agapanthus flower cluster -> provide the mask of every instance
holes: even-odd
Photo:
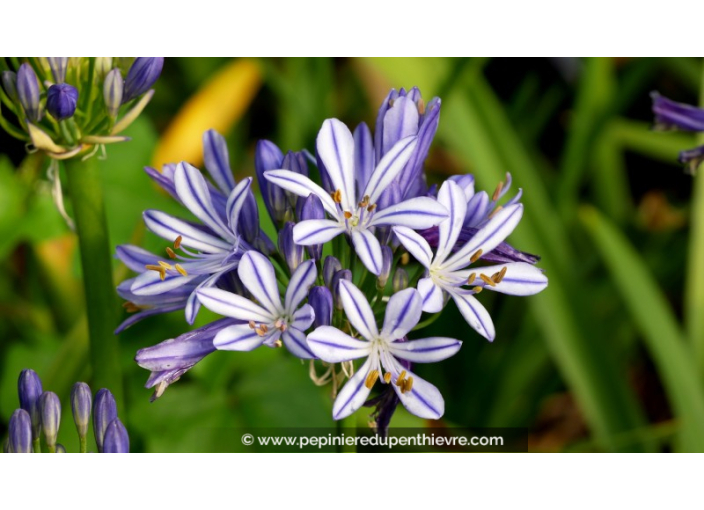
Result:
[[[43,451],[51,453],[66,453],[64,446],[57,442],[61,419],[61,402],[55,393],[43,390],[42,382],[37,374],[31,369],[25,369],[20,374],[18,382],[18,391],[20,406],[11,416],[9,424],[9,434],[4,446],[5,453],[39,453]],[[71,398],[71,408],[82,454],[87,452],[87,440],[92,414],[93,428],[98,453],[129,453],[129,437],[126,429],[118,417],[115,399],[109,390],[103,389],[97,391],[94,402],[90,388],[85,382],[78,382],[72,387]]]
[[[249,351],[263,346],[284,348],[297,358],[310,360],[310,376],[317,385],[331,384],[334,396],[333,419],[344,419],[364,405],[377,407],[373,414],[378,430],[383,434],[398,402],[420,418],[437,419],[444,414],[444,401],[438,389],[412,371],[413,364],[437,362],[456,354],[462,340],[444,337],[417,338],[415,331],[438,316],[451,298],[472,329],[491,341],[497,333],[490,316],[476,296],[485,289],[515,295],[537,294],[547,286],[547,277],[534,265],[539,258],[516,250],[504,242],[522,217],[521,192],[500,205],[511,184],[510,174],[491,194],[476,190],[471,175],[455,176],[438,186],[427,186],[423,166],[439,122],[441,103],[437,97],[425,105],[418,89],[391,91],[379,110],[374,137],[364,122],[352,132],[338,119],[325,120],[318,134],[314,157],[308,151],[283,153],[273,142],[259,141],[255,156],[256,176],[265,207],[279,233],[275,241],[261,231],[251,178],[234,182],[224,138],[211,130],[204,135],[205,166],[210,179],[186,162],[146,172],[199,220],[195,222],[150,209],[143,214],[147,228],[167,241],[163,257],[134,246],[118,246],[117,257],[138,274],[117,287],[131,316],[118,328],[118,332],[146,316],[183,309],[187,323],[193,323],[201,305],[225,318],[138,352],[136,362],[152,372],[146,387],[155,387],[155,398],[204,357],[216,350]]]
[[[652,92],[651,97],[653,102],[652,109],[655,116],[655,129],[664,130],[671,130],[675,129],[685,131],[704,132],[704,109],[690,105],[676,102],[662,96],[656,92]],[[698,167],[704,160],[704,145],[690,149],[684,150],[679,153],[679,161],[685,166],[688,173],[694,175]]]

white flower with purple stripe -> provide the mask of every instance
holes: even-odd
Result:
[[[424,363],[440,361],[453,355],[461,348],[461,342],[455,339],[438,337],[407,341],[402,340],[419,322],[422,311],[422,298],[416,289],[407,289],[393,295],[389,300],[382,330],[378,330],[372,309],[363,293],[352,282],[341,280],[339,290],[346,317],[362,338],[355,338],[333,327],[321,326],[308,335],[308,345],[315,355],[326,362],[335,363],[364,358],[368,358],[340,391],[333,406],[333,417],[337,420],[347,417],[363,405],[375,383],[391,384],[402,403],[410,412],[422,418],[439,419],[444,413],[444,401],[438,389],[403,366],[400,360],[416,363]]]
[[[333,191],[329,193],[305,176],[286,170],[272,170],[264,173],[267,180],[294,194],[305,197],[315,193],[332,219],[305,220],[298,223],[293,230],[294,242],[301,245],[315,245],[324,243],[343,233],[347,233],[351,238],[356,252],[367,269],[375,275],[379,275],[382,267],[382,256],[381,245],[373,233],[375,226],[402,226],[413,229],[425,229],[436,225],[447,217],[447,210],[430,197],[414,198],[377,211],[376,204],[383,191],[391,184],[404,168],[417,144],[417,137],[412,136],[401,139],[383,156],[369,177],[359,198],[357,192],[357,182],[355,172],[355,142],[352,134],[344,124],[336,119],[329,119],[324,122],[317,139],[317,152],[329,178]]]
[[[293,274],[286,290],[283,305],[281,301],[274,267],[267,257],[256,251],[248,251],[242,258],[237,269],[239,277],[246,288],[258,302],[258,304],[242,296],[216,288],[203,288],[197,291],[200,302],[207,308],[216,313],[248,322],[246,324],[234,325],[223,329],[214,337],[213,344],[218,350],[250,351],[264,344],[271,347],[278,346],[280,338],[290,352],[299,358],[310,359],[315,357],[308,347],[304,331],[312,325],[315,317],[314,310],[309,304],[299,305],[307,296],[309,288],[313,285],[317,276],[317,271],[313,259],[301,263]]]
[[[446,207],[450,213],[449,218],[440,224],[438,247],[434,256],[427,241],[413,230],[403,227],[394,227],[394,232],[401,243],[427,270],[427,275],[417,283],[423,302],[423,311],[434,313],[442,311],[447,293],[454,300],[468,324],[491,342],[495,336],[495,329],[489,313],[474,296],[484,288],[512,295],[530,295],[538,293],[547,287],[548,280],[542,271],[530,264],[518,262],[468,269],[470,265],[493,250],[514,230],[522,216],[523,208],[522,204],[514,204],[497,210],[477,233],[460,248],[453,253],[466,216],[467,203],[464,191],[454,181],[446,181],[438,192],[438,202]],[[472,288],[463,288],[467,284]]]

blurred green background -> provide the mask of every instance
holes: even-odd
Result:
[[[160,253],[165,242],[144,231],[140,213],[149,207],[183,215],[179,206],[155,187],[142,170],[145,165],[186,160],[200,165],[202,131],[213,126],[226,135],[236,179],[254,174],[253,155],[257,139],[271,139],[284,150],[314,149],[315,134],[324,119],[335,116],[352,126],[363,120],[373,127],[377,109],[390,88],[419,86],[427,103],[435,95],[443,99],[439,130],[425,166],[431,183],[456,173],[473,172],[480,188],[491,192],[507,171],[512,173],[515,188],[524,188],[525,217],[508,241],[519,249],[540,255],[551,284],[541,295],[523,298],[484,293],[480,298],[493,316],[498,334],[493,344],[473,333],[452,305],[422,336],[452,336],[465,340],[460,353],[443,363],[418,367],[418,373],[441,389],[446,401],[446,415],[440,423],[425,423],[399,408],[391,426],[528,427],[530,451],[704,451],[704,180],[685,175],[677,162],[678,151],[695,146],[695,134],[652,132],[649,91],[656,90],[672,99],[697,104],[702,83],[702,59],[300,59],[248,60],[168,58],[148,110],[129,130],[132,142],[110,146],[102,167],[112,246],[132,241]],[[6,435],[8,418],[17,406],[16,383],[21,368],[33,368],[65,405],[59,441],[70,451],[78,451],[68,397],[73,382],[91,379],[86,324],[76,239],[55,210],[45,174],[48,161],[26,155],[22,144],[4,134],[0,136],[0,438]],[[250,353],[217,352],[203,360],[152,405],[143,384],[149,374],[132,362],[136,350],[175,336],[188,329],[181,312],[147,319],[119,335],[126,401],[119,415],[129,429],[133,451],[241,451],[237,427],[331,427],[330,388],[316,388],[308,378],[308,367],[281,350],[260,349]],[[123,280],[129,272],[115,261],[115,282]],[[360,426],[366,426],[369,409],[356,413]],[[214,318],[203,308],[198,326]]]

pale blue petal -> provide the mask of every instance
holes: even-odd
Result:
[[[239,262],[238,270],[238,274],[242,282],[255,299],[274,316],[282,315],[283,310],[274,268],[270,260],[264,255],[255,251],[247,251]]]
[[[367,269],[373,274],[378,276],[381,272],[383,261],[383,257],[379,240],[368,230],[356,231],[352,231],[352,239],[355,250],[360,259]]]
[[[206,279],[196,287],[196,288],[189,296],[186,304],[185,313],[186,320],[189,324],[193,324],[200,309],[201,303],[198,297],[197,291],[201,289],[208,288],[214,286],[222,275],[231,269],[226,270],[217,272]]]
[[[228,220],[229,227],[232,232],[237,232],[239,231],[238,227],[242,210],[247,200],[250,187],[253,179],[250,177],[241,181],[228,196],[226,207],[226,216]]]
[[[314,260],[309,260],[300,264],[292,276],[287,287],[285,297],[284,308],[287,313],[292,314],[302,300],[306,298],[309,289],[314,283],[317,276],[317,272]]]
[[[369,226],[383,225],[400,226],[411,228],[415,230],[420,230],[429,228],[439,224],[448,218],[448,210],[434,199],[427,197],[417,197],[390,206],[380,211],[376,212]]]
[[[326,243],[346,230],[339,222],[330,220],[304,220],[296,224],[293,229],[293,239],[296,244],[307,246]]]
[[[402,338],[408,334],[419,322],[422,312],[422,300],[419,292],[415,289],[409,288],[396,293],[391,297],[386,307],[384,324],[382,329],[381,336],[389,342]]]
[[[422,301],[422,308],[424,312],[433,313],[441,312],[444,306],[444,295],[442,289],[433,282],[432,278],[429,277],[420,279],[418,283],[418,291],[420,292]]]
[[[374,149],[371,133],[366,123],[363,122],[358,125],[353,134],[355,146],[354,150],[355,162],[355,170],[357,190],[357,196],[362,197],[365,188],[374,169],[375,158]]]
[[[400,242],[413,257],[425,267],[429,269],[433,255],[431,248],[428,243],[424,238],[408,227],[394,227],[393,230]]]
[[[468,227],[475,227],[485,219],[488,212],[490,200],[488,195],[484,190],[475,194],[469,201],[467,205],[466,214],[464,222],[464,225]]]
[[[346,280],[340,280],[339,287],[339,292],[343,307],[347,317],[353,327],[366,339],[371,340],[378,337],[378,331],[373,312],[364,294],[352,283]]]
[[[184,220],[179,219],[157,210],[148,210],[144,212],[143,217],[146,225],[149,230],[172,243],[181,235],[181,244],[187,247],[208,253],[219,253],[224,251],[228,251],[232,248],[232,244],[225,241]]]
[[[397,395],[406,409],[411,413],[421,418],[428,419],[439,419],[444,413],[445,406],[443,397],[437,388],[433,385],[421,378],[411,371],[403,368],[396,360],[392,358],[394,366],[392,370],[388,369],[392,367],[385,367],[387,370],[392,372],[392,386]],[[413,377],[413,383],[410,391],[402,392],[400,387],[395,384],[399,374],[402,370],[406,372],[406,378]]]
[[[366,379],[372,367],[372,359],[368,359],[348,381],[339,393],[333,406],[333,419],[338,420],[343,419],[358,410],[365,402],[371,390],[365,385]]]
[[[441,361],[450,357],[457,353],[462,345],[461,341],[452,338],[438,337],[425,338],[427,339],[412,340],[404,342],[395,342],[390,344],[389,348],[391,352],[395,357],[415,363],[428,363]]]
[[[183,276],[179,274],[174,275],[166,274],[164,280],[161,279],[159,271],[146,271],[134,278],[134,283],[132,284],[131,291],[136,294],[145,296],[156,295],[171,291],[184,285],[199,277],[199,275],[193,275]]]
[[[436,262],[440,263],[450,254],[456,243],[463,225],[467,208],[464,191],[454,182],[447,180],[441,187],[438,193],[438,202],[448,210],[449,214],[448,218],[438,225],[439,233],[438,247],[436,251]]]
[[[316,356],[324,361],[331,363],[337,363],[361,358],[369,355],[371,351],[371,346],[370,342],[353,338],[350,336],[331,326],[321,326],[307,336],[307,341],[308,345],[311,350]]]
[[[235,186],[235,181],[229,163],[229,156],[226,142],[224,136],[212,129],[205,132],[203,136],[204,164],[207,170],[215,182],[225,195],[229,195]]]
[[[131,270],[140,273],[144,271],[146,265],[156,264],[161,258],[154,254],[140,247],[132,245],[119,245],[116,249],[116,257],[120,260]]]
[[[303,331],[307,330],[313,323],[315,319],[315,312],[313,308],[310,304],[305,304],[295,312],[292,316],[292,322],[290,323],[290,327]]]
[[[301,331],[294,328],[290,328],[282,333],[281,337],[286,348],[295,356],[302,359],[312,359],[316,358],[315,354],[311,352],[306,342],[306,335]]]
[[[260,337],[257,333],[246,324],[227,327],[218,332],[213,340],[213,344],[217,350],[242,351],[250,351],[262,345],[265,339],[264,337]]]
[[[394,102],[392,106],[385,115],[383,123],[383,130],[382,153],[388,153],[398,141],[404,138],[418,134],[419,122],[418,108],[415,102],[409,97],[399,97]]]
[[[461,313],[469,325],[479,333],[490,341],[493,341],[495,337],[495,330],[493,322],[488,312],[485,308],[473,295],[471,291],[467,291],[463,289],[454,289],[449,292]]]
[[[537,294],[546,288],[548,284],[548,278],[540,269],[530,264],[521,262],[516,262],[453,272],[454,274],[466,280],[471,273],[482,273],[490,277],[499,272],[505,267],[506,271],[505,275],[501,282],[495,286],[487,285],[478,277],[475,284],[483,286],[485,289],[512,295],[523,296]]]
[[[338,209],[331,197],[325,190],[307,177],[289,170],[273,170],[264,172],[264,176],[269,182],[297,195],[305,198],[312,193],[319,197],[327,212],[333,217],[337,218],[340,215]]]
[[[372,174],[365,188],[364,195],[370,196],[370,203],[374,204],[386,187],[387,188],[403,169],[411,156],[417,144],[417,139],[414,135],[403,139],[396,143],[390,151],[384,155]],[[356,209],[356,203],[353,208]]]
[[[270,312],[246,298],[217,288],[206,288],[198,291],[198,298],[203,305],[210,310],[221,315],[237,319],[268,324],[274,322],[275,318]]]
[[[325,167],[334,190],[340,190],[342,195],[342,204],[343,210],[352,211],[357,209],[355,186],[354,138],[346,125],[337,119],[326,119],[318,135],[316,143],[317,152]]]

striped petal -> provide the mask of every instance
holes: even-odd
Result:
[[[289,325],[293,328],[303,331],[307,330],[313,323],[315,319],[315,312],[313,308],[310,304],[305,304],[292,315],[292,321]]]
[[[410,391],[401,391],[401,389],[397,384],[391,383],[394,390],[406,409],[413,414],[421,418],[428,419],[439,419],[444,413],[444,400],[438,389],[433,385],[421,378],[411,371],[404,368],[400,364],[395,358],[391,358],[392,366],[383,366],[386,370],[392,373],[392,381],[397,381],[400,373],[405,372],[405,379],[412,378],[413,382]]]
[[[471,273],[483,273],[490,277],[506,268],[506,272],[501,282],[493,286],[485,284],[481,279],[477,278],[475,283],[485,287],[485,289],[511,295],[524,296],[537,294],[546,288],[548,284],[548,278],[540,269],[530,264],[521,262],[510,263],[454,272],[454,274],[459,276],[466,280]]]
[[[331,326],[321,326],[307,336],[307,341],[308,345],[311,350],[316,356],[324,361],[331,363],[337,363],[361,358],[369,355],[371,351],[371,344],[367,341],[356,339]]]
[[[460,289],[454,290],[448,291],[458,307],[459,310],[469,325],[479,333],[490,341],[493,341],[495,337],[495,330],[493,322],[488,312],[482,304],[473,296],[471,291]]]
[[[442,289],[434,283],[431,277],[420,279],[418,283],[418,290],[420,293],[422,301],[422,311],[430,313],[437,313],[442,311],[444,303],[444,295]]]
[[[204,160],[205,166],[212,178],[225,195],[229,195],[235,186],[235,181],[229,163],[229,156],[225,138],[215,130],[212,129],[207,131],[203,134],[203,140]]]
[[[241,259],[238,266],[238,274],[242,282],[255,299],[274,316],[280,315],[283,311],[274,268],[269,258],[256,251],[248,251]]]
[[[381,272],[383,261],[383,257],[379,240],[368,230],[352,231],[352,239],[356,253],[366,268],[377,277]]]
[[[315,354],[311,352],[306,341],[306,335],[300,330],[294,328],[290,328],[282,333],[281,337],[286,348],[295,356],[302,359],[312,359],[316,358]]]
[[[264,172],[265,179],[281,188],[304,198],[312,193],[319,197],[323,205],[327,212],[333,217],[337,218],[339,214],[336,204],[325,190],[307,177],[288,170],[273,170]]]
[[[413,257],[425,267],[429,269],[433,255],[431,248],[428,243],[424,238],[408,227],[394,227],[393,230],[400,242]]]
[[[357,196],[363,196],[363,192],[367,184],[374,169],[375,158],[374,149],[371,133],[366,123],[363,122],[358,125],[353,134],[355,147],[354,148],[355,171],[357,190]]]
[[[475,194],[469,201],[467,205],[464,225],[468,227],[475,227],[485,219],[490,201],[488,194],[484,190]]]
[[[220,218],[217,211],[212,202],[211,194],[206,181],[199,170],[187,163],[180,163],[177,167],[174,176],[174,184],[179,197],[183,203],[194,215],[215,232],[230,241],[235,241],[234,237]]]
[[[348,381],[338,394],[333,407],[333,419],[338,420],[343,419],[358,410],[365,402],[371,390],[364,384],[372,367],[372,360],[370,357]]]
[[[206,288],[197,291],[200,302],[207,308],[212,311],[221,315],[247,321],[251,320],[260,323],[270,323],[275,320],[274,316],[265,309],[246,298],[217,288]]]
[[[232,244],[225,241],[184,220],[179,219],[157,210],[148,210],[143,213],[143,218],[148,229],[157,235],[171,242],[180,236],[182,245],[207,253],[217,253],[231,250]]]
[[[376,338],[379,334],[373,312],[364,294],[352,283],[346,280],[340,280],[339,287],[339,292],[343,307],[347,317],[354,328],[365,338],[369,340]]]
[[[260,337],[257,333],[246,324],[228,326],[217,333],[213,340],[213,344],[217,350],[242,351],[250,351],[262,345],[265,339],[264,337]]]
[[[292,276],[286,290],[284,305],[285,311],[290,314],[294,312],[301,301],[306,298],[309,289],[314,283],[317,276],[317,272],[314,260],[309,260],[300,264]]]
[[[519,223],[523,213],[523,208],[522,204],[517,204],[500,210],[459,250],[446,261],[442,264],[442,268],[448,271],[453,271],[462,269],[469,265],[471,256],[479,250],[486,254],[490,252],[502,242],[503,242]]]
[[[415,363],[428,363],[441,361],[450,357],[460,350],[462,342],[456,339],[440,337],[433,337],[429,338],[402,342],[394,342],[389,345],[389,349],[395,357]]]
[[[156,295],[171,291],[185,285],[200,276],[190,274],[187,276],[166,274],[164,279],[162,280],[158,271],[146,271],[136,277],[130,290],[135,294],[143,296]]]
[[[390,206],[376,213],[370,223],[370,226],[383,225],[402,226],[418,230],[426,229],[439,224],[448,218],[448,210],[434,199],[427,197],[417,197]]]
[[[120,260],[131,270],[140,273],[144,271],[146,265],[155,264],[162,258],[140,247],[132,245],[120,245],[116,247],[116,257]]]
[[[293,229],[293,241],[297,244],[307,246],[326,243],[346,230],[339,222],[330,220],[304,220],[296,224]]]
[[[417,137],[411,136],[400,140],[382,157],[371,176],[365,188],[364,195],[368,195],[372,204],[376,203],[381,194],[401,172],[411,156],[417,144]],[[348,210],[356,210],[356,204],[353,204],[353,208]]]
[[[337,119],[326,119],[317,137],[316,146],[318,155],[321,159],[326,169],[334,191],[341,190],[343,209],[349,211],[356,210],[357,206],[356,201],[355,181],[354,138],[346,125]]]
[[[241,213],[248,197],[248,192],[251,186],[252,178],[248,177],[239,183],[228,196],[226,207],[226,216],[228,220],[229,227],[232,232],[237,232],[239,231],[238,227]]]
[[[412,328],[416,326],[420,319],[422,312],[422,300],[419,292],[415,289],[409,288],[394,294],[390,299],[386,307],[384,324],[381,334],[388,342],[402,338],[410,332]]]
[[[211,287],[215,285],[221,276],[231,269],[217,272],[206,279],[196,287],[196,289],[189,295],[185,309],[185,313],[186,321],[191,325],[194,323],[201,306],[201,302],[198,298],[198,290]]]
[[[467,205],[464,192],[458,185],[451,181],[446,181],[441,187],[438,193],[438,202],[448,210],[449,214],[448,218],[438,225],[439,233],[438,247],[436,251],[436,262],[441,263],[451,252],[458,238],[463,225],[467,209]]]

